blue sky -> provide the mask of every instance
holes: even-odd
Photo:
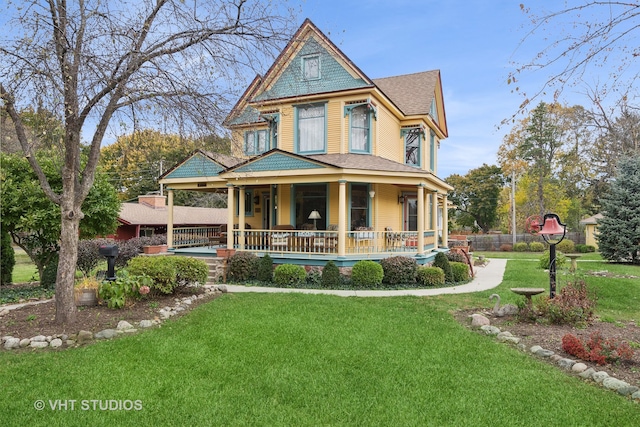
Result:
[[[513,92],[513,85],[507,85],[507,79],[514,60],[527,61],[544,45],[533,42],[519,47],[521,40],[529,29],[527,17],[520,9],[520,1],[498,0],[303,0],[300,23],[308,16],[370,79],[437,69],[441,70],[449,137],[441,143],[438,176],[445,178],[454,173],[464,175],[471,169],[487,164],[497,164],[497,153],[503,137],[512,126],[498,127],[503,119],[511,118],[524,98]],[[531,93],[544,81],[545,72],[537,72],[519,79],[518,85]],[[552,10],[563,7],[563,3],[555,0],[537,0],[527,6]],[[565,90],[561,99],[570,104],[587,102],[576,90]]]

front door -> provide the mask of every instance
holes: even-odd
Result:
[[[417,195],[407,195],[404,197],[403,214],[403,231],[417,231]]]

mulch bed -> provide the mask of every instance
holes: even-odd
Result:
[[[497,327],[502,331],[507,331],[520,338],[527,350],[533,346],[538,345],[545,349],[550,350],[563,357],[582,362],[598,371],[605,371],[610,375],[633,385],[640,387],[640,348],[634,348],[635,353],[631,361],[602,365],[591,362],[582,361],[562,350],[562,337],[566,334],[571,334],[579,338],[585,343],[593,332],[599,331],[604,339],[612,338],[620,342],[640,344],[640,327],[633,322],[619,323],[603,322],[597,319],[593,321],[584,328],[579,328],[569,325],[548,325],[537,323],[521,322],[514,316],[496,317],[491,310],[481,309],[474,310],[461,310],[454,313],[455,318],[462,324],[470,328],[470,314],[479,313],[490,319],[492,325]]]

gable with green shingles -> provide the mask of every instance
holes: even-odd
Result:
[[[166,176],[164,177],[165,179],[178,178],[187,178],[206,177],[217,176],[221,172],[225,170],[221,165],[203,155],[198,153],[187,160]]]
[[[314,162],[299,158],[279,153],[276,153],[263,157],[239,167],[232,171],[241,173],[252,172],[257,172],[283,170],[318,169],[326,167]]]
[[[371,86],[361,78],[354,78],[315,38],[311,36],[270,89],[263,92],[254,98],[254,101],[263,101],[288,97],[353,89]],[[304,80],[302,73],[302,58],[311,55],[320,55],[320,79],[314,80]]]

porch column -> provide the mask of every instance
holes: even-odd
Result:
[[[424,252],[424,226],[425,222],[424,219],[425,209],[424,207],[425,203],[424,188],[422,184],[419,184],[417,190],[417,229],[418,233],[417,246],[417,256],[419,257],[423,256]]]
[[[431,218],[431,227],[434,233],[434,249],[438,249],[438,231],[437,233],[438,208],[437,191],[433,191],[431,194],[431,199],[432,203],[431,207],[432,211]]]
[[[167,232],[167,246],[169,249],[173,248],[173,224],[174,220],[173,203],[173,197],[174,193],[173,190],[168,190],[168,209]],[[139,234],[139,229],[138,232]]]
[[[339,201],[338,234],[338,257],[345,257],[346,251],[346,180],[339,180]]]
[[[227,192],[228,190],[227,199],[227,203],[228,207],[227,210],[227,249],[233,249],[233,243],[234,241],[233,236],[234,214],[234,188],[232,184],[227,184]]]
[[[245,231],[245,202],[246,198],[245,187],[241,186],[239,189],[239,213],[238,218],[239,216],[239,249],[244,251],[245,247],[245,241],[244,237]]]
[[[443,248],[447,248],[448,246],[448,212],[447,205],[448,201],[447,199],[447,195],[446,192],[443,196],[443,224],[442,228],[443,228],[442,232],[443,236]]]

